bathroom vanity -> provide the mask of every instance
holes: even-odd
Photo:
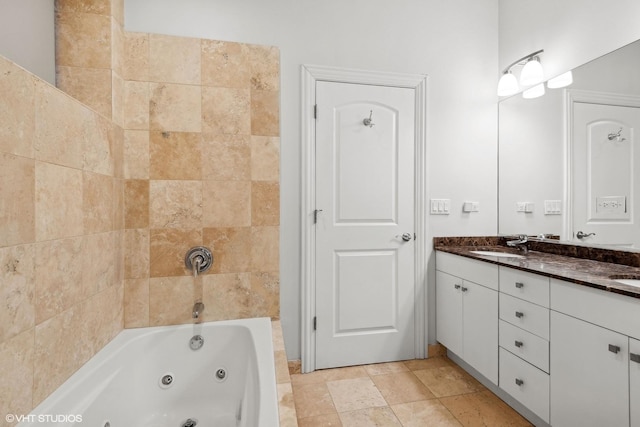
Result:
[[[625,426],[640,427],[640,290],[631,279],[640,277],[640,254],[628,253],[556,243],[532,243],[532,249],[526,253],[506,247],[500,238],[472,239],[436,238],[436,322],[437,340],[447,348],[451,356],[483,383],[511,403],[536,425],[569,426]]]

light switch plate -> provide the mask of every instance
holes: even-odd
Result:
[[[562,204],[561,200],[545,200],[544,203],[544,214],[547,215],[561,215],[562,213]]]
[[[479,202],[469,201],[465,201],[463,204],[463,212],[478,212],[479,210]]]
[[[430,199],[430,214],[435,215],[446,215],[450,214],[450,199]]]

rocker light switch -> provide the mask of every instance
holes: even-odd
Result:
[[[430,214],[435,215],[448,215],[450,212],[450,199],[430,199]]]

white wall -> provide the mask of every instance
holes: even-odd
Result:
[[[528,53],[541,49],[545,50],[541,57],[547,76],[552,77],[583,64],[640,38],[640,27],[638,19],[640,15],[640,2],[636,0],[499,0],[499,63],[501,69]]]
[[[55,85],[55,29],[54,0],[0,0],[0,54],[48,82]]]
[[[497,230],[497,190],[496,111],[498,0],[459,0],[454,2],[439,0],[322,0],[244,0],[125,0],[125,26],[127,30],[279,46],[281,52],[281,317],[289,360],[300,358],[300,203],[300,65],[309,64],[424,74],[428,74],[428,198],[451,198],[454,212],[450,215],[429,217],[430,236],[495,234]],[[435,341],[435,312],[433,308],[433,272],[430,272],[429,341]],[[464,200],[480,201],[480,212],[463,215],[460,208]]]

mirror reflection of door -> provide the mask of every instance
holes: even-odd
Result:
[[[574,241],[589,243],[633,247],[640,241],[640,207],[637,203],[640,198],[640,184],[636,184],[637,171],[634,165],[640,165],[640,151],[636,146],[635,130],[640,129],[640,108],[634,107],[581,102],[577,102],[573,105],[572,142],[573,152],[571,153],[572,171],[572,231]]]

